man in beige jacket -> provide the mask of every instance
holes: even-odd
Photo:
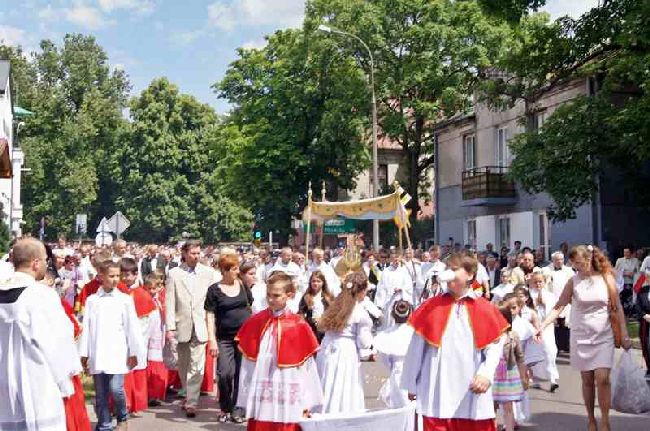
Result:
[[[191,239],[182,246],[182,264],[178,267],[171,269],[168,276],[166,289],[166,322],[167,332],[166,336],[168,340],[175,338],[178,342],[178,369],[183,388],[186,392],[186,399],[182,407],[186,412],[187,417],[194,418],[196,414],[201,385],[204,375],[206,344],[208,339],[204,304],[208,287],[215,282],[215,272],[210,268],[199,263],[201,248],[200,242]]]

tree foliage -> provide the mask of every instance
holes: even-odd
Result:
[[[512,174],[529,192],[547,191],[555,201],[552,214],[558,221],[573,217],[575,208],[590,201],[598,186],[598,178],[605,177],[613,171],[620,175],[625,185],[635,190],[635,197],[641,204],[650,203],[650,196],[641,185],[650,179],[647,163],[650,158],[650,130],[646,117],[650,107],[650,69],[650,3],[631,0],[610,0],[575,20],[566,17],[551,24],[546,16],[533,16],[523,19],[516,31],[511,48],[497,63],[502,75],[486,81],[484,91],[485,99],[497,106],[510,106],[523,99],[528,113],[535,112],[539,98],[563,84],[573,80],[591,78],[592,95],[579,98],[555,111],[538,133],[533,131],[519,136],[512,144],[513,155]]]
[[[367,43],[374,56],[375,76],[379,105],[380,128],[383,135],[401,146],[406,168],[399,179],[414,199],[409,203],[414,219],[419,209],[419,199],[431,200],[430,192],[421,187],[432,168],[435,130],[439,123],[458,113],[469,110],[472,104],[471,96],[478,82],[478,72],[491,66],[507,42],[510,30],[503,20],[486,15],[477,1],[425,0],[381,0],[370,2],[359,0],[314,0],[308,4],[305,23],[305,32],[312,33],[321,22],[359,37]],[[335,40],[359,61],[364,71],[370,68],[368,55],[362,45],[353,39],[334,34],[330,37]]]
[[[255,209],[258,228],[278,230],[283,238],[289,233],[291,216],[296,216],[305,202],[308,182],[319,183],[325,179],[333,190],[353,188],[356,175],[368,165],[368,151],[364,144],[363,136],[368,127],[366,111],[367,92],[363,74],[351,58],[343,57],[330,41],[310,38],[300,30],[284,30],[269,36],[267,46],[261,49],[242,49],[238,51],[239,58],[231,64],[224,79],[213,86],[219,95],[233,104],[228,127],[222,131],[228,135],[228,151],[220,169],[229,190],[236,199]]]

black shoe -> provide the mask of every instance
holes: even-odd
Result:
[[[162,403],[161,401],[156,399],[153,399],[149,401],[148,404],[149,407],[158,407],[162,405]]]
[[[197,413],[196,412],[196,408],[189,406],[185,409],[187,419],[188,418],[195,418]]]
[[[559,387],[560,386],[556,383],[552,383],[550,387],[550,393],[555,393],[555,392]]]

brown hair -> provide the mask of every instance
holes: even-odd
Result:
[[[608,274],[612,272],[612,266],[607,256],[603,253],[601,249],[595,246],[578,245],[571,248],[568,254],[569,260],[573,260],[578,254],[584,259],[591,262],[591,268],[593,272],[600,274]]]
[[[107,274],[110,268],[111,269],[120,269],[120,265],[119,263],[112,260],[107,260],[109,261],[105,261],[99,265],[98,272],[101,274]]]
[[[318,324],[318,329],[323,332],[328,331],[340,332],[344,329],[357,303],[356,297],[358,293],[366,290],[368,286],[368,281],[364,273],[360,272],[355,272],[348,275],[343,282],[342,291],[336,298],[331,306],[325,311]]]
[[[294,289],[292,277],[287,274],[280,271],[276,271],[268,278],[267,283],[267,289],[277,284],[281,285],[286,294],[296,291]]]
[[[322,296],[329,307],[334,300],[327,284],[326,278],[322,272],[317,270],[312,273],[309,279],[308,286],[303,296],[303,299],[308,309],[312,309],[314,302],[314,294],[311,289],[312,280],[316,278],[320,279],[323,283],[322,288]]]
[[[510,325],[507,330],[510,332],[513,319],[512,311],[511,310],[509,304],[501,302],[503,303],[499,304],[498,308],[502,315],[505,319]]]
[[[252,269],[256,269],[256,266],[254,262],[250,261],[246,261],[240,265],[240,277],[244,274],[248,272]]]
[[[158,274],[154,272],[151,273],[145,276],[143,282],[145,286],[152,286],[160,284],[162,281],[162,277]]]
[[[194,239],[190,239],[185,242],[181,247],[181,251],[183,252],[187,252],[191,249],[198,247],[201,247],[201,241]]]
[[[529,291],[526,287],[525,285],[522,284],[518,285],[513,289],[513,293],[517,296],[520,292],[525,294],[527,297],[527,299],[521,307],[526,306],[532,309],[535,309],[535,307],[531,296]]]
[[[131,273],[135,274],[138,273],[138,266],[134,258],[122,258],[119,263],[121,273]]]
[[[239,267],[239,259],[237,255],[231,254],[224,254],[219,258],[218,265],[219,269],[222,274],[230,270],[234,267]]]
[[[478,261],[474,258],[466,255],[458,254],[452,254],[447,261],[447,267],[453,270],[455,268],[462,268],[471,276],[475,275],[477,271],[478,265]]]

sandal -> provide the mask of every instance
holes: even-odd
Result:
[[[229,413],[220,413],[217,417],[217,422],[224,423],[230,421],[231,417]]]

